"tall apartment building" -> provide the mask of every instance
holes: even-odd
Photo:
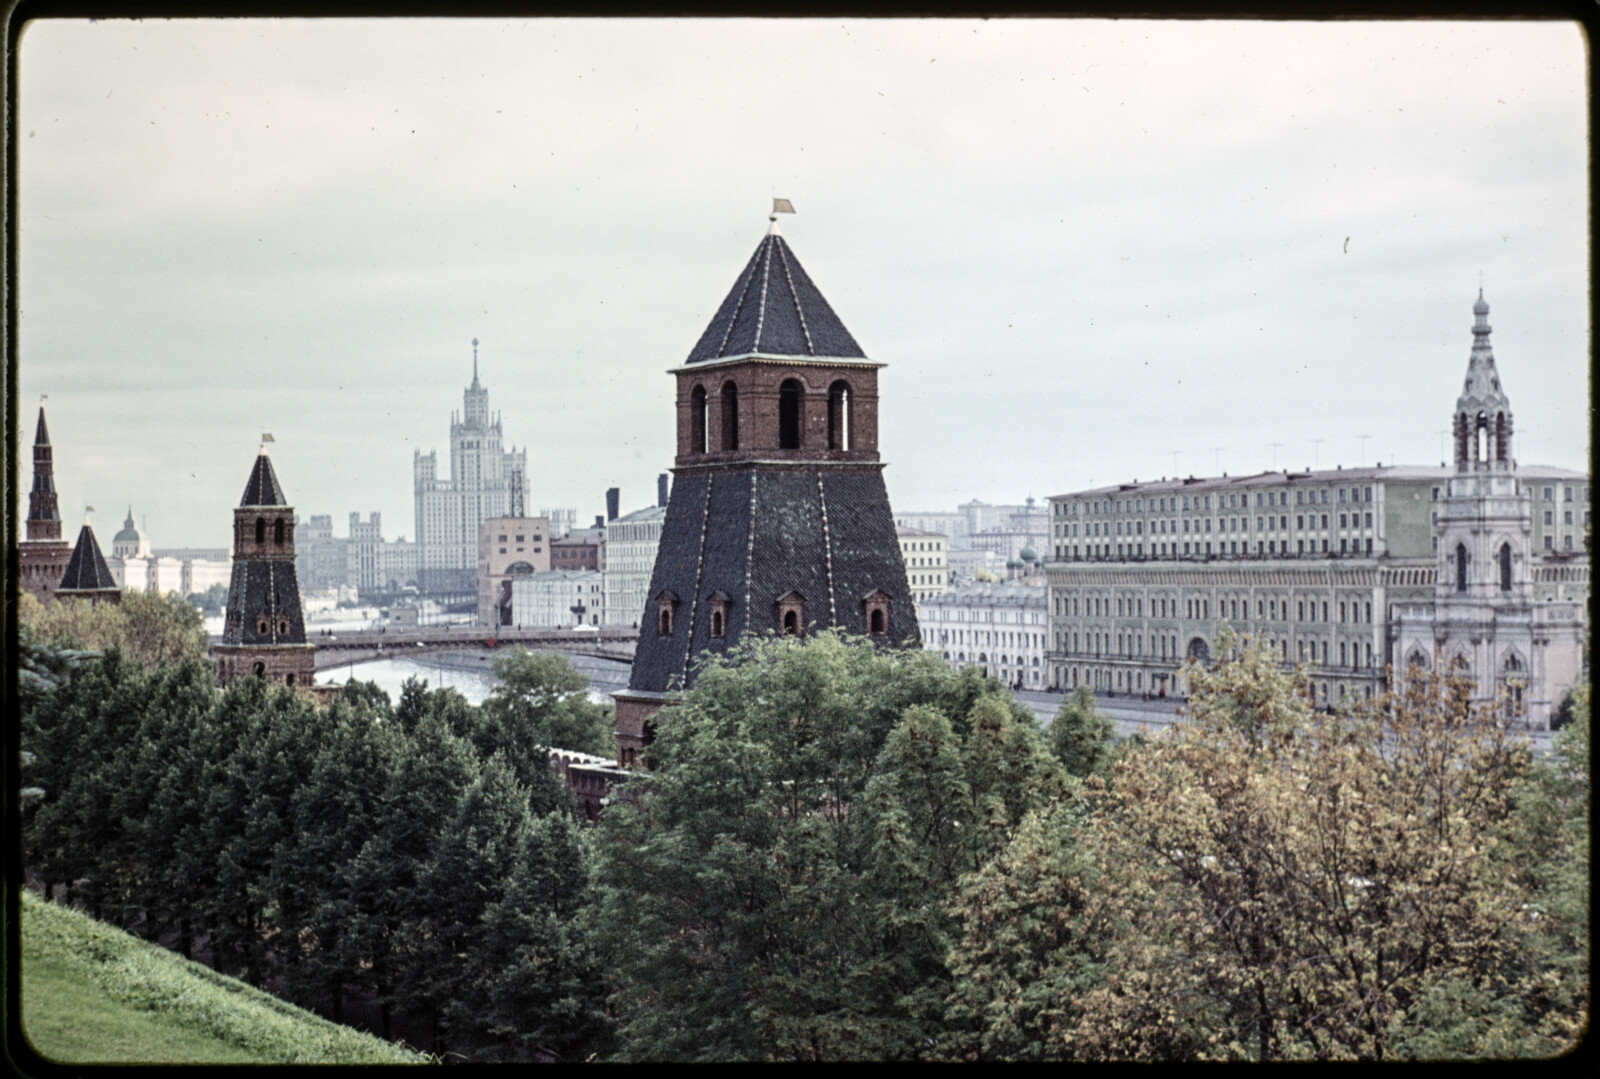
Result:
[[[1288,664],[1316,663],[1312,681],[1317,704],[1336,702],[1346,691],[1368,697],[1384,688],[1385,666],[1393,661],[1397,611],[1435,602],[1443,562],[1453,551],[1439,543],[1461,511],[1450,507],[1457,470],[1440,467],[1378,467],[1134,482],[1051,497],[1049,544],[1050,684],[1065,690],[1084,683],[1100,690],[1165,695],[1182,692],[1179,670],[1186,659],[1210,660],[1217,637],[1226,628],[1263,640]],[[1526,538],[1514,541],[1535,603],[1583,605],[1588,596],[1588,476],[1567,470],[1530,465],[1508,468],[1501,484],[1516,484],[1531,503]],[[1448,633],[1418,651],[1429,657]],[[1529,721],[1540,724],[1545,717],[1530,710]],[[1487,350],[1487,326],[1482,324],[1481,347]]]
[[[947,559],[948,537],[942,533],[897,525],[896,532],[900,548],[906,564],[907,577],[913,600],[920,605],[927,599],[943,592],[949,584],[949,569]]]
[[[502,449],[502,425],[498,414],[491,416],[487,389],[480,384],[477,367],[477,343],[474,339],[473,380],[464,392],[464,411],[451,414],[449,479],[439,477],[436,451],[414,454],[414,476],[417,548],[419,553],[419,586],[425,594],[476,593],[478,526],[490,517],[522,517],[526,488],[526,452]]]

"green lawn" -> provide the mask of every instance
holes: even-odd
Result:
[[[327,1021],[202,966],[24,891],[21,898],[23,953],[21,1004],[24,1031],[36,1051],[51,1060],[79,1063],[426,1063],[428,1058],[360,1032]]]

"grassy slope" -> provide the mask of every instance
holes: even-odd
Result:
[[[72,1062],[425,1063],[429,1059],[366,1034],[327,1021],[209,969],[24,891],[21,897],[22,959],[22,1022],[34,1050],[49,1059]]]

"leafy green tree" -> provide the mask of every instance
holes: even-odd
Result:
[[[588,871],[592,860],[588,829],[568,814],[551,813],[534,820],[523,835],[514,871],[500,900],[490,905],[483,916],[483,964],[492,974],[485,986],[456,1003],[461,1008],[472,1008],[489,1034],[504,1040],[508,1051],[500,1055],[574,1062],[610,1048],[612,1024],[606,1009],[607,980],[590,940],[586,916],[589,909]]]
[[[1025,814],[1059,796],[1065,781],[1025,709],[1011,703],[1000,686],[973,673],[954,674],[929,653],[885,650],[828,633],[806,640],[751,640],[729,661],[707,661],[691,690],[662,714],[652,752],[658,768],[633,784],[600,822],[596,932],[616,977],[622,1056],[641,1059],[817,1059],[910,1057],[937,1054],[950,975],[944,960],[952,921],[946,908],[957,879],[1004,845]]]
[[[1115,742],[1115,728],[1111,721],[1097,712],[1092,691],[1086,685],[1080,685],[1060,705],[1047,730],[1046,736],[1052,751],[1069,773],[1081,778],[1096,773],[1104,773],[1108,770]]]
[[[1073,1046],[1062,1041],[1059,1033],[1078,1019],[1077,1001],[1101,983],[1107,928],[1089,917],[1098,876],[1087,804],[1074,784],[1075,795],[1028,815],[1002,854],[962,881],[953,909],[958,923],[948,960],[954,982],[947,1006],[948,1056],[972,1060],[1038,1060],[1072,1056]]]
[[[187,596],[187,601],[204,615],[213,616],[221,614],[225,608],[229,586],[219,582],[212,585],[203,593],[192,593]]]
[[[19,601],[19,618],[39,640],[72,648],[100,650],[119,647],[127,658],[147,668],[191,658],[203,658],[209,643],[199,612],[180,595],[131,591],[123,593],[119,604],[93,604],[77,598],[59,599],[45,606],[28,594]]]
[[[1503,977],[1518,964],[1518,938],[1529,920],[1522,890],[1509,878],[1493,849],[1527,758],[1489,708],[1472,706],[1470,685],[1434,677],[1413,679],[1369,708],[1314,714],[1305,703],[1303,674],[1284,675],[1271,654],[1252,648],[1241,658],[1189,671],[1194,718],[1120,761],[1114,785],[1100,804],[1093,854],[1101,869],[1088,917],[1108,928],[1102,983],[1079,996],[1076,1020],[1056,1029],[1046,1043],[1047,1055],[1129,1058],[1388,1059],[1442,1051],[1465,1056],[1495,1042],[1492,1008],[1475,1031],[1452,1030],[1450,1045],[1420,1043],[1415,1036],[1454,1004],[1504,996]]]
[[[607,757],[615,757],[614,723],[610,709],[592,702],[588,697],[589,683],[563,655],[533,652],[517,647],[495,661],[494,670],[499,684],[482,706],[484,722],[475,741],[484,757],[501,750],[511,761],[533,761],[539,748],[565,749]]]

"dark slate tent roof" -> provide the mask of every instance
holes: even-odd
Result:
[[[50,441],[46,423],[44,408],[40,406],[35,443],[36,446],[50,446]]]
[[[862,350],[808,276],[780,234],[765,236],[688,358],[688,364],[754,353],[783,356],[811,356],[837,358],[866,358]]]
[[[91,527],[86,522],[82,527],[66,569],[57,591],[79,591],[120,590],[105,561]]]
[[[257,458],[239,506],[274,506],[287,505],[286,499],[278,482],[268,456],[263,451]]]

